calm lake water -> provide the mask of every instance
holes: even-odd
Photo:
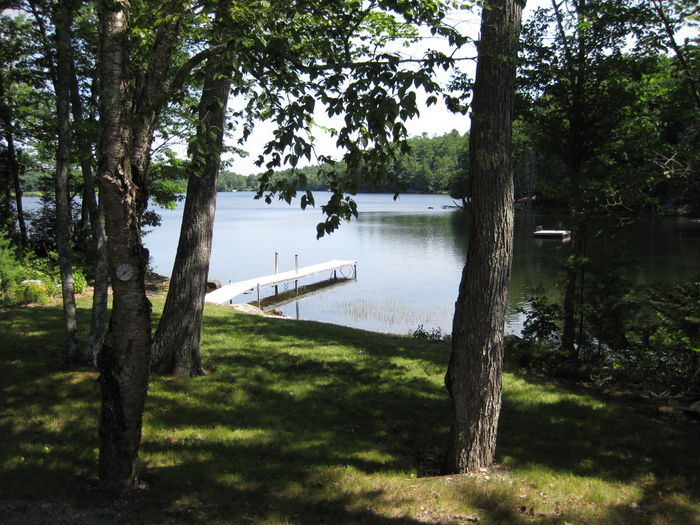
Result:
[[[376,331],[406,334],[422,325],[427,329],[438,328],[449,334],[458,286],[466,257],[467,237],[467,219],[462,211],[442,208],[454,204],[450,197],[439,195],[403,195],[393,202],[392,195],[368,194],[358,196],[359,219],[342,225],[338,231],[319,240],[315,238],[315,225],[322,220],[320,206],[327,196],[320,192],[315,196],[320,209],[300,210],[298,206],[276,201],[270,205],[254,200],[252,192],[219,193],[209,278],[228,283],[274,273],[274,253],[279,252],[280,271],[294,269],[294,255],[299,254],[299,266],[305,266],[333,259],[358,259],[357,278],[297,299],[279,308],[288,316],[329,322]],[[673,281],[700,274],[700,222],[686,219],[657,218],[642,221],[625,229],[616,242],[621,247],[619,260],[611,259],[610,264],[625,264],[644,281]],[[561,264],[568,251],[567,245],[556,241],[535,241],[531,235],[537,225],[553,228],[568,227],[568,217],[525,212],[516,215],[515,249],[507,332],[519,333],[522,323],[521,309],[533,287],[542,285],[555,295],[562,279]],[[176,251],[183,204],[173,210],[155,209],[162,215],[162,225],[146,235],[144,242],[151,252],[153,269],[164,275],[170,275]],[[255,299],[253,293],[237,297],[233,302],[248,302]]]

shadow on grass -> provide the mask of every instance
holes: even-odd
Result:
[[[698,444],[698,424],[687,420],[665,420],[650,418],[623,404],[597,401],[590,394],[582,395],[560,386],[555,387],[536,378],[520,375],[514,382],[533,386],[540,391],[557,392],[561,394],[555,401],[541,400],[530,394],[531,388],[520,389],[516,383],[512,389],[505,389],[499,436],[500,455],[514,458],[518,465],[535,464],[581,476],[594,476],[612,481],[628,482],[650,473],[658,477],[684,476],[694,480],[700,473],[700,454],[689,454]],[[700,496],[700,483],[686,487],[696,496]]]
[[[128,501],[120,517],[104,523],[413,523],[464,523],[473,517],[458,508],[477,509],[482,523],[532,524],[580,522],[574,511],[540,515],[521,500],[514,488],[465,478],[415,478],[425,457],[438,457],[446,440],[449,408],[442,381],[449,347],[322,324],[257,318],[214,308],[207,316],[203,343],[205,367],[213,369],[210,375],[190,381],[153,377],[145,418],[142,452],[147,487]],[[514,377],[506,385],[499,437],[499,456],[518,476],[531,469],[545,469],[568,475],[626,483],[637,482],[644,490],[637,507],[613,506],[606,510],[609,523],[693,523],[695,509],[685,500],[698,498],[700,489],[696,428],[650,420],[623,406],[601,403],[529,378]],[[42,313],[14,311],[11,324],[18,336],[1,334],[3,375],[0,432],[0,498],[29,499],[65,499],[91,509],[104,503],[95,487],[99,389],[91,372],[57,372],[53,358],[61,328],[60,309],[42,309]]]
[[[698,509],[687,502],[700,500],[700,456],[697,452],[700,436],[700,425],[687,419],[653,418],[621,403],[598,400],[589,394],[583,395],[529,376],[519,376],[513,380],[513,387],[504,390],[504,402],[499,428],[499,456],[513,468],[521,471],[544,468],[555,473],[620,483],[634,483],[642,488],[642,497],[633,506],[619,505],[610,509],[609,520],[614,523],[650,524],[655,523],[698,523]],[[532,394],[533,388],[541,392],[558,393],[556,401],[541,399]],[[668,521],[658,520],[663,515]]]

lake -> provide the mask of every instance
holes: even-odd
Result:
[[[334,259],[358,259],[357,278],[307,295],[279,307],[287,316],[335,323],[375,331],[406,334],[422,325],[427,329],[439,328],[449,334],[459,281],[466,257],[468,221],[462,211],[443,207],[455,205],[451,197],[440,195],[402,195],[395,201],[387,194],[363,194],[357,196],[359,219],[343,225],[333,234],[316,241],[315,225],[322,220],[320,206],[328,196],[322,192],[315,194],[319,208],[302,211],[298,205],[275,201],[270,205],[254,199],[251,192],[219,193],[209,277],[227,283],[274,273],[275,252],[279,253],[279,271],[294,269],[294,256],[298,254],[300,267]],[[626,246],[625,263],[636,270],[643,282],[682,279],[697,275],[700,256],[700,222],[681,218],[657,218],[641,221],[625,229],[619,241]],[[538,224],[548,228],[567,228],[569,219],[565,216],[524,212],[516,214],[514,257],[507,326],[507,333],[520,333],[523,318],[519,312],[533,287],[543,284],[552,295],[556,294],[563,275],[560,270],[568,249],[562,242],[534,240],[531,235]],[[146,235],[144,241],[151,254],[151,266],[159,273],[169,277],[175,255],[183,206],[182,202],[173,210],[155,209],[162,217],[162,225]],[[249,302],[255,299],[253,293],[237,297],[233,302]]]

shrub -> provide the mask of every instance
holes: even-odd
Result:
[[[87,283],[86,278],[82,271],[75,268],[73,274],[74,285],[74,289],[75,293],[81,293],[87,287]]]
[[[60,280],[56,263],[52,258],[26,258],[18,256],[6,235],[0,234],[0,304],[7,305],[17,305],[33,303],[45,304],[53,297],[60,293]],[[85,276],[78,269],[74,276],[76,291],[81,291],[86,287]]]
[[[4,234],[0,232],[0,304],[11,304],[15,289],[22,278],[23,266],[17,257],[9,239]]]
[[[505,357],[508,362],[519,367],[555,375],[559,374],[564,363],[568,359],[568,354],[560,349],[559,324],[561,317],[561,309],[557,303],[548,301],[542,287],[537,287],[530,292],[526,306],[519,311],[526,316],[521,334],[523,338],[518,343],[509,345],[508,352]]]
[[[524,339],[531,342],[544,343],[551,345],[558,342],[558,322],[561,318],[561,312],[559,307],[556,303],[548,302],[546,298],[542,287],[538,287],[531,292],[527,302],[527,307],[520,310],[525,316],[522,334]]]
[[[425,329],[423,325],[421,324],[413,331],[411,335],[415,338],[421,340],[435,342],[439,342],[448,341],[452,340],[450,334],[443,333],[441,329],[438,327],[430,329]]]
[[[51,295],[47,286],[43,282],[36,280],[25,280],[20,283],[16,289],[15,294],[15,302],[19,304],[26,304],[35,303],[44,304],[48,303]]]

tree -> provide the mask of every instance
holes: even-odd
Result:
[[[693,16],[697,26],[697,18],[700,13],[700,9],[696,3],[687,1],[675,2],[667,2],[663,0],[651,0],[651,9],[658,19],[657,22],[661,24],[669,47],[672,49],[678,61],[681,76],[688,86],[691,96],[696,108],[700,111],[700,81],[698,77],[698,63],[693,64],[693,51],[695,55],[695,62],[697,62],[697,47],[693,49],[687,45],[683,46],[678,43],[676,37],[676,30],[679,25],[690,21]],[[695,41],[699,42],[700,38],[696,36]]]
[[[313,147],[310,128],[317,99],[327,105],[330,113],[346,115],[345,124],[337,133],[339,146],[348,149],[341,165],[329,162],[323,169],[335,193],[323,208],[329,218],[317,228],[319,236],[334,230],[341,220],[355,213],[354,203],[344,192],[356,193],[362,184],[383,182],[387,177],[396,184],[397,174],[386,175],[398,149],[396,144],[405,146],[406,130],[401,122],[417,113],[415,86],[423,86],[428,92],[437,90],[428,73],[436,65],[451,62],[441,54],[430,54],[415,73],[404,67],[398,54],[372,52],[365,42],[376,42],[378,47],[389,32],[395,37],[413,37],[414,31],[409,24],[400,25],[389,12],[374,8],[366,9],[353,1],[334,4],[320,4],[301,11],[298,6],[281,3],[259,13],[242,13],[228,21],[228,31],[239,39],[245,34],[245,47],[237,40],[230,43],[230,61],[236,64],[234,77],[237,92],[249,97],[247,126],[252,126],[251,118],[264,112],[279,124],[275,139],[267,145],[265,153],[270,155],[268,170],[261,179],[260,192],[280,193],[289,203],[299,187],[307,191],[301,200],[302,207],[314,203],[304,175],[296,166],[301,156],[311,157]],[[192,150],[193,160],[179,245],[166,305],[155,338],[153,358],[159,371],[194,377],[202,373],[199,345],[205,289],[211,240],[220,144],[208,137],[221,139],[218,123],[210,130],[208,121],[202,119]],[[413,17],[413,23],[424,23],[455,38],[453,33],[441,26],[442,13],[431,6],[415,2],[426,11],[409,16],[409,5],[398,10],[398,16]],[[224,101],[218,88],[203,91],[200,112],[212,105],[211,94]],[[292,167],[288,178],[276,177],[272,170],[284,162]],[[211,109],[204,113],[214,118]]]
[[[98,176],[101,198],[104,208],[108,258],[113,294],[113,306],[107,336],[98,360],[102,396],[100,419],[100,454],[99,467],[101,484],[109,491],[118,492],[134,489],[138,483],[138,457],[142,420],[149,378],[151,306],[145,292],[145,277],[148,254],[141,241],[141,226],[148,200],[148,173],[153,138],[165,105],[177,95],[195,68],[206,59],[222,52],[225,48],[213,46],[189,56],[181,46],[183,30],[207,19],[209,5],[204,4],[202,11],[195,11],[186,2],[177,0],[157,5],[148,3],[132,8],[127,0],[99,1],[100,41],[99,73],[100,125]]]
[[[13,120],[11,106],[7,103],[3,76],[0,70],[0,116],[3,126],[3,137],[6,142],[2,152],[2,161],[0,173],[0,182],[3,187],[3,196],[0,208],[0,223],[10,226],[14,224],[12,190],[14,189],[16,198],[14,202],[17,210],[17,222],[20,228],[20,238],[23,244],[27,244],[27,234],[21,202],[20,169],[15,143],[13,128]]]
[[[35,49],[31,38],[26,37],[34,32],[30,23],[23,17],[10,17],[3,14],[0,18],[0,124],[2,131],[0,138],[4,143],[0,150],[0,183],[2,187],[2,197],[0,197],[0,221],[5,226],[18,232],[17,238],[22,246],[26,249],[28,242],[27,228],[22,203],[22,190],[20,180],[22,165],[18,142],[23,136],[22,122],[26,116],[19,108],[26,108],[28,99],[35,101],[36,90],[31,86],[41,73],[37,74],[34,59]]]
[[[626,118],[628,109],[635,99],[636,92],[630,80],[642,76],[645,66],[644,56],[650,51],[642,37],[642,30],[649,19],[646,11],[631,0],[622,2],[607,0],[570,0],[559,2],[553,0],[550,9],[540,9],[525,29],[525,59],[521,71],[525,97],[529,97],[525,119],[538,129],[538,145],[545,153],[554,153],[564,165],[563,184],[572,218],[571,255],[567,263],[563,307],[562,349],[573,359],[577,358],[576,324],[577,302],[580,298],[590,215],[601,208],[602,197],[614,189],[615,182],[610,170],[598,169],[598,152],[609,142],[614,129]]]
[[[108,334],[98,362],[102,395],[100,422],[100,452],[99,467],[101,483],[108,489],[117,491],[133,488],[137,483],[137,456],[141,433],[142,416],[148,383],[148,362],[150,343],[150,303],[146,297],[143,277],[147,258],[140,241],[139,220],[142,181],[137,173],[131,171],[129,135],[126,110],[129,84],[127,76],[128,16],[126,2],[101,2],[100,105],[101,135],[98,172],[101,196],[105,208],[108,257],[114,296],[113,310]]]
[[[61,282],[65,328],[67,341],[66,353],[68,362],[78,362],[79,356],[77,314],[74,291],[73,272],[71,257],[71,215],[68,185],[72,136],[70,117],[70,86],[71,74],[70,69],[71,57],[70,28],[73,17],[73,7],[71,1],[65,1],[54,7],[53,17],[56,33],[55,71],[53,77],[57,108],[58,136],[56,155],[55,189],[56,209],[56,223],[58,258],[61,277]]]
[[[511,165],[511,142],[516,62],[523,3],[515,0],[491,0],[484,4],[471,118],[470,149],[471,220],[468,252],[455,309],[452,336],[452,352],[445,380],[452,404],[452,421],[444,468],[445,472],[463,472],[491,465],[494,459],[498,419],[501,405],[501,375],[503,355],[503,335],[512,253],[513,215],[513,187]]]
[[[449,194],[452,198],[460,200],[463,208],[465,208],[470,198],[469,193],[469,151],[468,147],[463,147],[461,152],[458,153],[457,158],[457,168],[454,176],[450,183],[449,190]]]
[[[197,133],[190,145],[190,156],[188,184],[177,252],[164,309],[154,339],[152,349],[152,362],[158,371],[184,377],[191,377],[203,374],[200,352],[201,329],[207,276],[211,251],[217,187],[229,94],[231,88],[233,68],[232,57],[225,53],[208,59],[205,66],[205,77],[199,105]],[[217,24],[221,30],[224,9],[219,6],[217,16]]]
[[[143,413],[149,378],[151,305],[146,296],[145,279],[148,254],[141,241],[141,218],[147,204],[146,174],[155,127],[165,101],[166,81],[170,73],[174,48],[179,32],[183,5],[179,2],[170,3],[152,13],[160,20],[153,39],[145,49],[134,50],[130,45],[130,7],[127,1],[105,1],[99,2],[100,36],[100,140],[98,178],[105,215],[107,250],[113,294],[113,307],[107,335],[98,361],[102,397],[100,419],[100,452],[99,467],[101,483],[105,489],[118,492],[135,488],[138,482],[137,463]],[[143,52],[147,59],[138,62],[136,51]]]
[[[109,285],[106,248],[106,239],[104,227],[104,215],[97,198],[96,183],[94,171],[94,161],[96,118],[96,102],[94,98],[97,80],[94,69],[90,78],[89,98],[85,103],[78,75],[78,61],[72,52],[70,67],[70,104],[74,127],[74,143],[83,178],[83,209],[88,211],[90,229],[90,259],[93,264],[94,280],[89,336],[82,346],[82,361],[97,365],[97,357],[104,341],[107,328],[108,289]],[[91,32],[82,38],[84,47],[91,52],[84,54],[86,64],[84,68],[90,70],[94,67],[94,47],[96,36]],[[91,22],[95,21],[94,12],[82,16],[85,20],[82,25],[92,27]]]

